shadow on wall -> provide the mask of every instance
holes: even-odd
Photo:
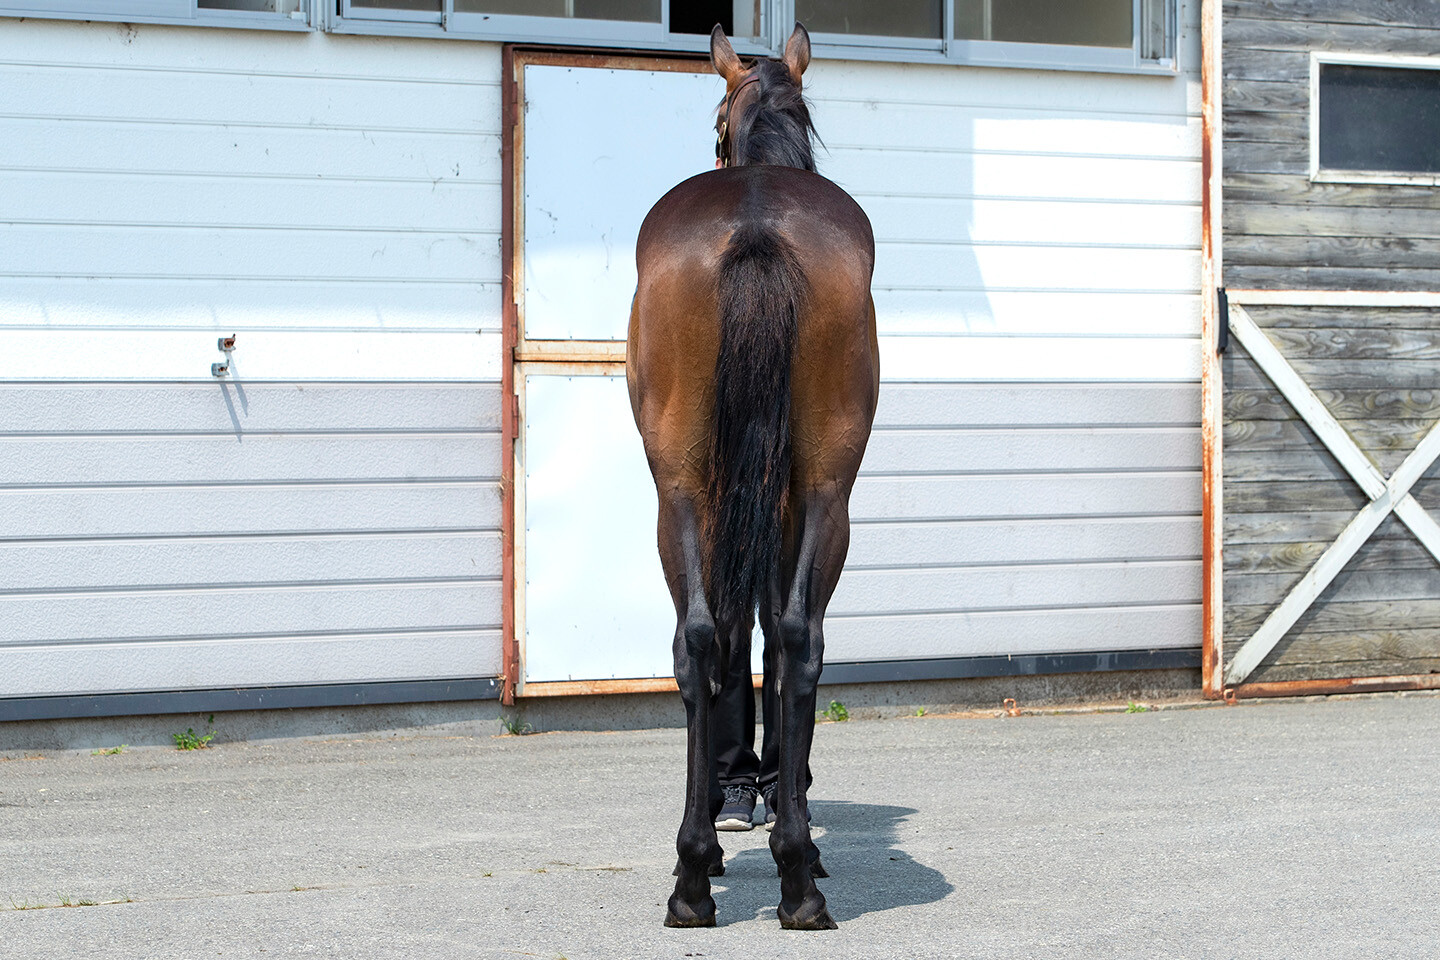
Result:
[[[898,827],[917,810],[907,807],[834,801],[811,801],[813,820],[826,831],[817,841],[823,861],[832,879],[818,881],[833,917],[840,923],[873,913],[901,907],[928,904],[942,900],[956,889],[940,872],[913,859],[899,847]],[[744,849],[726,863],[726,875],[715,880],[718,925],[774,917],[780,889],[774,861],[767,846]]]

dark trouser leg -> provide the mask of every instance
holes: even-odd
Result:
[[[723,687],[712,712],[712,727],[719,787],[744,784],[756,788],[761,769],[755,750],[755,706],[750,657],[749,635],[732,640],[730,659],[723,681]]]

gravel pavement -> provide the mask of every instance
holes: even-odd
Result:
[[[189,753],[148,746],[109,756],[78,752],[0,761],[0,958],[414,957],[421,958],[1104,958],[1440,956],[1440,696],[1411,695],[1154,711],[1009,717],[936,717],[824,724],[816,732],[812,809],[830,879],[819,881],[841,930],[821,933],[782,932],[774,916],[779,887],[763,830],[722,835],[728,874],[715,882],[719,928],[682,931],[661,928],[683,790],[683,731],[225,742],[222,714],[213,748]]]

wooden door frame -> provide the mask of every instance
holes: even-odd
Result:
[[[575,48],[506,44],[502,50],[502,225],[501,236],[502,284],[502,426],[501,503],[502,575],[502,705],[514,705],[516,698],[616,693],[677,692],[674,677],[569,681],[524,682],[523,670],[524,595],[523,490],[523,384],[526,373],[613,375],[624,373],[625,341],[532,340],[525,337],[523,293],[524,261],[524,67],[533,64],[597,68],[704,73],[710,71],[708,55],[661,52],[651,55],[579,50]],[[758,689],[761,677],[752,678]]]

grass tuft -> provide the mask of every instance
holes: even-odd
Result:
[[[514,736],[523,736],[533,732],[532,725],[515,716],[502,715],[498,719],[500,725],[504,734]]]
[[[207,724],[210,729],[203,735],[196,735],[192,727],[181,733],[172,733],[172,738],[175,742],[178,750],[194,750],[207,749],[216,735],[213,727],[214,715],[210,714],[207,719]]]

